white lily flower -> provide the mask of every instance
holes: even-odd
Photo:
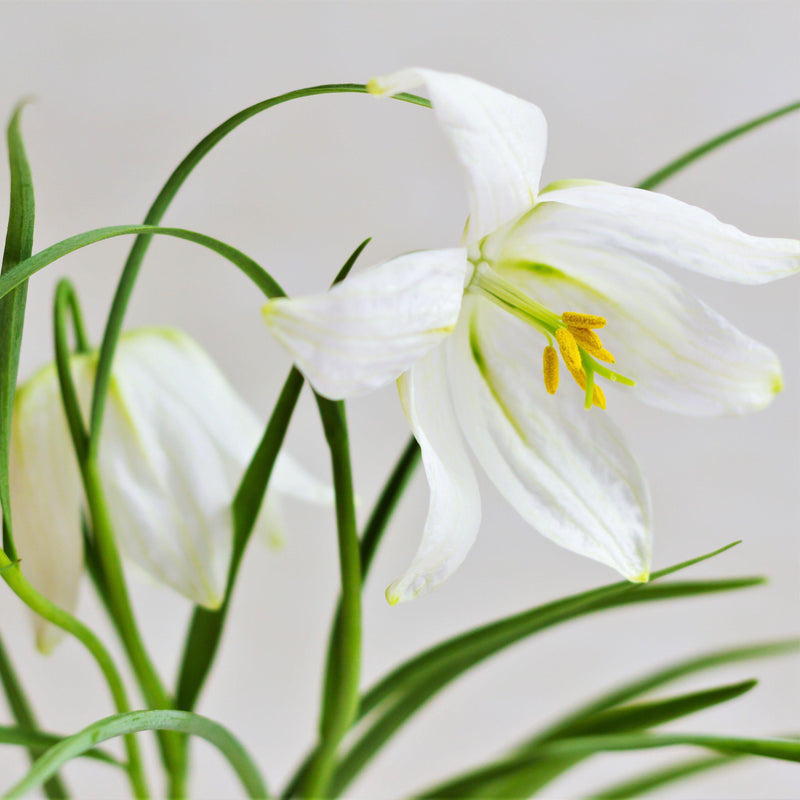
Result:
[[[609,565],[633,582],[648,580],[652,544],[650,502],[645,482],[618,429],[601,412],[583,413],[580,405],[606,407],[599,378],[631,387],[645,403],[691,414],[741,413],[765,407],[781,387],[781,367],[773,351],[747,337],[661,270],[679,266],[717,278],[744,283],[763,283],[800,271],[800,241],[749,236],[700,209],[661,194],[598,182],[566,181],[538,190],[546,143],[546,122],[538,107],[467,77],[413,68],[369,82],[374,95],[395,94],[425,84],[438,121],[466,171],[470,214],[463,249],[415,253],[357,274],[322,296],[268,302],[265,319],[319,393],[341,399],[397,378],[406,415],[419,444],[432,495],[421,546],[409,570],[386,591],[390,603],[408,599],[437,586],[461,563],[480,525],[480,500],[463,439],[499,490],[533,528],[564,547]],[[559,353],[584,395],[551,397],[558,387]],[[606,344],[615,352],[624,376],[603,364],[616,361],[595,332],[608,322]],[[545,345],[542,363],[535,355]]]
[[[263,427],[204,351],[185,334],[169,329],[144,329],[121,336],[117,351],[98,455],[101,478],[116,538],[124,554],[152,577],[202,606],[214,609],[222,602],[233,541],[231,501],[263,432]],[[55,366],[51,364],[18,389],[12,420],[10,471],[11,506],[15,537],[25,573],[38,590],[62,608],[75,609],[83,568],[83,549],[80,518],[85,499],[63,409]],[[257,525],[271,539],[277,535],[279,493],[318,503],[332,503],[332,491],[312,477],[289,456],[280,453]],[[73,355],[70,365],[84,416],[88,412],[98,355]],[[37,619],[37,642],[41,649],[50,650],[58,638],[57,630]]]

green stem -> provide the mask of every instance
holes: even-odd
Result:
[[[125,651],[128,657],[146,702],[151,709],[172,709],[174,705],[159,676],[147,652],[135,620],[114,535],[109,511],[102,488],[101,478],[97,461],[90,456],[82,465],[81,472],[89,510],[93,535],[102,568],[109,599]],[[163,761],[172,780],[177,777],[179,785],[183,767],[180,738],[176,733],[162,732],[158,736]]]
[[[379,543],[391,517],[399,502],[409,481],[420,461],[420,448],[413,435],[407,443],[384,486],[372,511],[360,540],[360,550],[362,573],[362,587],[365,582]],[[340,600],[330,637],[325,672],[325,686],[333,685],[335,678],[336,660],[341,634],[341,600]],[[312,761],[316,756],[316,748],[308,754],[287,784],[281,796],[282,800],[294,796],[302,783]]]
[[[116,708],[120,713],[130,711],[130,706],[125,688],[120,675],[110,655],[96,635],[87,627],[70,614],[56,606],[34,589],[24,576],[16,563],[10,560],[5,552],[0,549],[0,575],[16,595],[33,611],[48,621],[77,638],[87,649],[96,661],[108,685]],[[134,797],[139,798],[146,798],[150,796],[137,743],[133,735],[129,735],[124,738],[128,759],[127,771]]]
[[[342,83],[314,86],[286,93],[255,104],[237,113],[218,126],[196,145],[172,173],[152,204],[144,220],[145,224],[156,224],[160,221],[179,189],[200,161],[226,136],[244,122],[262,111],[292,100],[318,95],[341,93],[368,93],[365,84]],[[115,293],[105,330],[101,347],[90,418],[91,446],[93,450],[97,446],[111,373],[112,361],[128,304],[142,262],[150,242],[150,235],[137,236],[127,259]],[[396,95],[395,99],[430,108],[430,101],[414,95],[404,93]]]
[[[744,123],[708,140],[685,153],[648,176],[637,184],[637,188],[652,190],[692,163],[725,144],[767,123],[800,109],[800,101],[796,101]]]
[[[0,638],[0,677],[11,712],[20,727],[32,732],[38,732],[38,724],[32,708],[25,694],[24,690],[5,647]],[[68,798],[69,794],[60,777],[56,773],[43,786],[44,792],[48,798]],[[30,745],[28,749],[32,762],[44,752],[43,746]]]
[[[53,322],[56,363],[64,408],[79,465],[91,521],[92,540],[97,554],[107,604],[144,697],[150,707],[168,709],[173,707],[172,701],[165,689],[148,654],[136,624],[113,531],[110,513],[105,499],[97,460],[89,455],[88,437],[81,414],[70,366],[71,356],[67,340],[67,312],[71,314],[79,346],[87,344],[75,291],[68,281],[62,279],[56,287]],[[181,775],[181,743],[175,734],[161,733],[159,737],[163,759],[170,776]]]
[[[361,568],[347,427],[344,403],[340,401],[330,401],[315,394],[331,456],[335,494],[341,580],[342,586],[337,645],[334,649],[331,673],[333,680],[325,686],[320,724],[320,744],[306,774],[302,795],[311,798],[327,797],[339,744],[354,720],[358,709],[361,650]]]

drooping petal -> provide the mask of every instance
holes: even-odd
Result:
[[[436,116],[467,174],[469,198],[469,219],[466,244],[477,241],[503,224],[520,215],[535,203],[546,150],[547,128],[543,113],[537,106],[486,84],[464,76],[425,69],[409,68],[369,81],[369,91],[377,95],[394,95],[424,84],[430,96]]]
[[[148,329],[124,336],[120,341],[100,446],[100,465],[115,532],[127,555],[148,573],[204,607],[215,607],[222,601],[232,546],[231,501],[263,431],[260,423],[202,349],[188,337],[173,330]],[[275,467],[275,483],[269,493],[283,490],[313,501],[330,500],[330,491],[318,483],[287,457],[280,457]],[[269,494],[258,523],[271,527]]]
[[[681,267],[719,279],[748,284],[765,283],[800,272],[800,242],[793,239],[759,237],[748,235],[732,225],[723,223],[707,211],[659,193],[605,183],[582,181],[562,181],[544,189],[539,202],[558,204],[548,215],[546,229],[539,229],[539,235],[569,235],[571,242],[610,252],[620,252],[631,255],[657,267]]]
[[[583,393],[565,385],[555,396],[548,394],[543,383],[539,354],[545,342],[536,331],[483,299],[471,298],[452,341],[451,382],[458,419],[475,455],[499,491],[534,529],[563,547],[613,567],[631,581],[648,580],[651,552],[650,502],[645,482],[619,431],[604,411],[583,409]]]
[[[513,236],[507,242],[496,268],[527,293],[552,309],[586,311],[604,316],[609,322],[602,332],[603,343],[616,357],[615,369],[637,382],[634,390],[643,402],[675,412],[700,415],[744,413],[766,407],[782,387],[781,369],[777,356],[767,347],[750,338],[660,270],[624,252],[614,252],[576,244],[566,236],[561,241],[547,233],[540,237],[538,223],[515,241]],[[547,230],[551,203],[539,205],[533,214]]]
[[[380,387],[395,379],[451,332],[458,318],[467,266],[465,249],[458,248],[410,253],[366,270],[345,280],[325,293],[294,299],[282,298],[269,301],[264,308],[264,318],[278,340],[287,348],[301,371],[319,393],[334,400],[352,396]]]
[[[386,595],[391,604],[410,599],[433,589],[445,580],[463,561],[474,540],[480,525],[481,509],[478,487],[454,414],[447,382],[444,347],[439,347],[417,363],[397,381],[405,414],[421,449],[423,463],[430,490],[430,502],[422,540],[411,566],[403,576],[388,587]]]
[[[50,364],[18,389],[15,400],[10,443],[10,489],[13,530],[23,573],[33,586],[54,604],[70,612],[76,609],[84,562],[81,516],[83,493],[80,477],[62,404],[55,366]],[[63,631],[36,615],[34,621],[37,647],[43,652],[50,652],[63,636]],[[76,374],[87,372],[86,359],[75,359],[74,370]]]

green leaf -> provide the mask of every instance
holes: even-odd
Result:
[[[0,745],[16,745],[23,746],[36,752],[37,757],[68,737],[43,732],[37,729],[33,729],[22,726],[16,727],[0,726]],[[80,754],[84,757],[99,761],[124,769],[126,765],[113,755],[97,748],[93,748]],[[66,793],[53,796],[66,797]]]
[[[193,709],[212,666],[225,622],[233,590],[240,565],[262,503],[276,458],[281,447],[304,381],[300,372],[293,367],[284,385],[260,443],[242,479],[233,502],[234,532],[234,546],[227,577],[225,599],[221,607],[213,611],[196,607],[189,628],[179,671],[176,705],[185,711]],[[334,283],[344,279],[369,241],[368,237],[353,252],[338,273]]]
[[[778,641],[741,646],[712,652],[678,662],[622,685],[580,707],[517,748],[516,752],[529,752],[537,747],[540,743],[570,735],[570,731],[582,725],[587,720],[603,712],[678,679],[711,669],[739,662],[794,653],[800,649],[800,639],[789,639]]]
[[[396,669],[364,695],[359,711],[359,720],[391,699],[390,707],[384,708],[343,758],[335,775],[332,787],[334,793],[341,792],[401,726],[432,697],[467,670],[503,649],[534,633],[589,613],[634,603],[695,596],[750,587],[763,583],[763,579],[755,577],[706,581],[680,582],[661,584],[633,584],[622,582],[554,602],[490,624],[453,638],[428,650]],[[725,551],[733,544],[714,552],[652,574],[653,580],[687,567]]]
[[[735,756],[715,755],[681,761],[659,769],[647,772],[634,778],[618,783],[596,792],[592,792],[591,800],[624,800],[641,796],[683,779],[699,774],[706,771],[728,765],[742,756]]]
[[[149,235],[165,235],[186,240],[208,248],[230,261],[258,286],[267,297],[275,297],[284,296],[284,292],[274,279],[256,262],[235,248],[212,237],[199,233],[179,228],[164,228],[148,225],[120,225],[96,229],[67,238],[14,265],[0,277],[0,298],[4,298],[17,287],[22,285],[36,272],[62,257],[86,246],[119,236],[145,233]]]
[[[230,133],[247,120],[262,112],[286,102],[311,96],[342,93],[367,93],[367,87],[362,84],[343,83],[314,86],[286,93],[255,104],[233,115],[203,138],[178,165],[160,191],[145,217],[145,224],[157,224],[162,218],[176,194],[191,173],[207,154]],[[148,234],[137,237],[127,259],[115,293],[102,341],[90,416],[91,446],[93,450],[97,445],[111,372],[113,358],[129,300],[150,241]],[[430,108],[429,100],[411,94],[404,93],[394,96],[396,100]]]
[[[690,150],[642,180],[636,187],[651,190],[658,186],[690,164],[722,146],[770,122],[795,111],[800,110],[800,102],[793,102],[766,114],[755,118],[741,125],[735,127],[713,138]]]
[[[8,472],[11,425],[27,294],[27,283],[23,281],[7,296],[0,298],[0,505],[2,509],[3,549],[12,561],[18,558],[12,534]],[[9,217],[0,275],[4,275],[30,256],[32,250],[35,209],[32,177],[20,130],[20,119],[24,102],[14,109],[7,131],[10,177]]]
[[[304,381],[299,371],[293,368],[287,378],[260,443],[243,477],[233,503],[234,547],[229,567],[225,599],[219,609],[213,611],[199,607],[195,609],[185,643],[178,680],[176,703],[180,709],[191,710],[194,706],[212,665],[219,643],[241,561],[270,477]]]
[[[150,730],[174,731],[199,736],[214,745],[228,761],[238,776],[249,798],[268,798],[269,794],[257,766],[239,741],[221,725],[205,717],[183,711],[163,710],[129,712],[108,717],[88,726],[76,734],[68,737],[49,749],[33,766],[23,779],[7,790],[5,797],[10,798],[20,797],[40,785],[67,762],[90,751],[97,744],[119,736]]]
[[[481,787],[497,780],[510,777],[539,765],[546,759],[581,759],[599,752],[625,751],[669,747],[685,745],[696,746],[731,754],[751,755],[800,762],[800,742],[787,739],[759,739],[705,735],[663,734],[640,734],[630,734],[575,738],[543,745],[536,755],[527,755],[495,763],[472,771],[456,780],[442,784],[422,794],[417,798],[474,797]]]

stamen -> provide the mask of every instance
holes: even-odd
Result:
[[[570,325],[568,329],[581,347],[592,356],[608,363],[615,363],[615,359],[613,355],[603,347],[601,339],[593,330],[581,328],[577,328]]]
[[[543,371],[545,388],[550,395],[555,394],[559,384],[559,365],[557,352],[554,347],[549,345],[545,347],[543,354]]]
[[[561,314],[561,320],[567,325],[574,328],[593,329],[598,329],[606,326],[606,319],[601,316],[569,311]]]
[[[604,411],[606,407],[606,399],[601,389],[593,380],[593,371],[592,374],[592,392],[591,403]],[[582,365],[578,370],[569,369],[572,376],[581,389],[588,393],[587,385],[588,387],[587,375],[585,370]]]
[[[565,328],[560,328],[554,333],[563,359],[568,369],[574,376],[575,372],[583,370],[579,348],[577,343],[571,332]]]

